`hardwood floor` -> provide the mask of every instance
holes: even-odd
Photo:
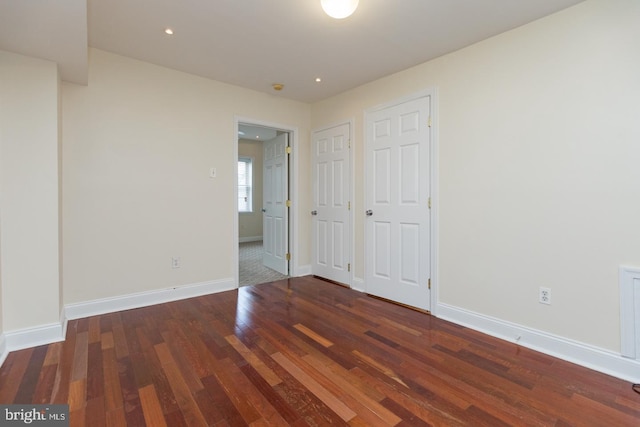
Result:
[[[289,425],[298,426],[331,425],[372,426],[640,426],[640,396],[632,391],[631,384],[444,321],[307,276],[181,301],[68,322],[67,341],[10,353],[0,371],[0,403],[69,403],[71,426],[199,426]]]

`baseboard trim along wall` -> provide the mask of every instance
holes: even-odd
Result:
[[[0,334],[0,367],[6,358],[9,352],[65,340],[67,321],[86,317],[158,304],[236,289],[237,287],[233,279],[224,279],[215,281],[211,281],[151,291],[95,300],[79,303],[66,305],[61,315],[60,322],[36,327],[7,332]]]
[[[437,303],[437,317],[497,338],[505,340],[600,372],[628,381],[636,383],[640,382],[640,361],[630,359],[613,352],[572,340],[523,326],[442,303]]]
[[[351,288],[354,290],[361,292],[365,292],[365,290],[364,279],[355,277],[354,276],[352,280],[352,284]]]
[[[85,302],[65,305],[65,318],[70,320],[119,311],[149,306],[194,297],[236,289],[237,287],[233,279],[221,279],[223,280],[210,281],[150,291],[94,300]]]
[[[636,383],[640,382],[640,360],[626,358],[619,354],[572,340],[439,302],[436,308],[437,317],[497,338],[501,339],[628,381]],[[210,294],[236,289],[234,279],[222,279],[170,288],[89,301],[65,306],[60,323],[49,324],[0,334],[0,366],[3,364],[9,352],[65,340],[67,320],[77,319],[97,315],[142,307]],[[353,277],[352,290],[364,291],[364,280]]]
[[[53,323],[49,324],[7,332],[4,334],[6,347],[7,352],[48,344],[65,340],[63,323]]]
[[[295,265],[291,275],[294,277],[300,277],[310,275],[312,274],[312,269],[310,264],[299,266],[295,267]]]

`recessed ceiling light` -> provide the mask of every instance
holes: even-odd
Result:
[[[172,29],[171,28],[167,28],[164,30],[165,34],[169,35],[173,35],[174,33]]]
[[[323,80],[319,77],[316,77],[315,80],[315,82],[319,82],[318,83],[322,81]]]

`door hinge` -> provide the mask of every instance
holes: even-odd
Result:
[[[291,200],[287,200],[285,203],[286,207],[290,208],[292,204]]]
[[[351,265],[352,264],[348,263],[348,269],[347,267],[349,273],[351,270]]]
[[[288,261],[292,260],[291,259],[291,255],[290,253],[286,253],[285,255],[285,259]]]
[[[428,282],[428,288],[430,291],[431,287],[431,280],[429,277]]]
[[[348,143],[348,147],[350,150],[351,146],[351,141],[349,138]]]
[[[431,197],[429,197],[428,200],[428,208],[431,209]]]
[[[428,121],[428,127],[431,128],[432,126],[432,120],[431,116],[429,116]]]
[[[292,149],[291,146],[287,146],[285,150],[285,151],[287,154],[291,154],[292,153]]]
[[[349,200],[348,205],[348,210],[352,209],[351,208],[351,203]]]

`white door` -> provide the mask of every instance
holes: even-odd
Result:
[[[312,221],[313,239],[312,258],[312,274],[322,277],[350,286],[350,238],[351,234],[350,219],[350,127],[348,123],[313,133],[312,141],[313,199]]]
[[[365,288],[368,293],[411,306],[426,310],[430,310],[430,208],[429,204],[430,190],[430,97],[426,96],[367,113],[366,118],[365,162],[366,166],[365,223]]]
[[[263,264],[267,267],[286,275],[289,275],[287,258],[288,248],[288,210],[286,205],[288,197],[288,160],[287,156],[288,134],[284,133],[264,143],[263,178],[263,244],[264,248],[263,257]]]

